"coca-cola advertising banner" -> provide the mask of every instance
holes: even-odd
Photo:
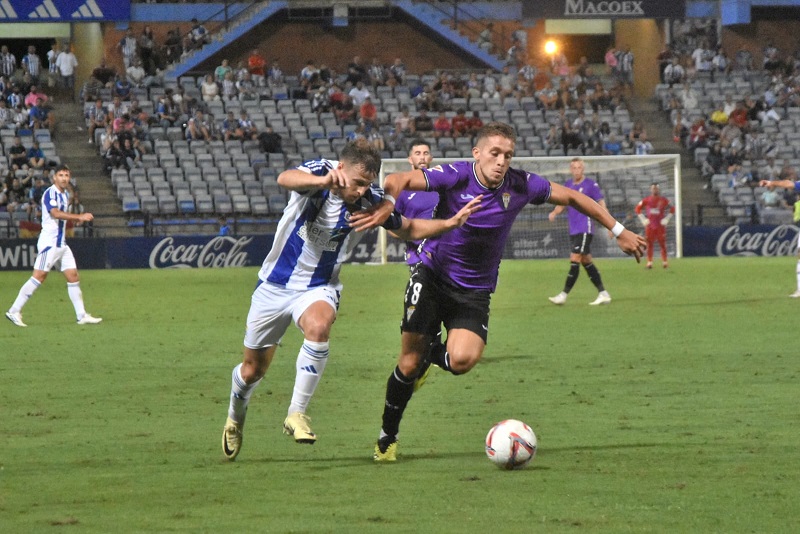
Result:
[[[608,19],[621,18],[685,18],[685,0],[537,0],[522,0],[522,16],[526,19],[559,19],[604,18]]]
[[[124,268],[151,268],[155,269],[176,268],[215,268],[260,266],[272,245],[273,235],[249,235],[245,236],[171,236],[143,238],[119,238],[69,239],[68,243],[75,256],[79,269]],[[0,239],[0,271],[15,270],[32,270],[37,252],[35,239]],[[347,261],[356,263],[379,262],[380,256],[376,232],[368,232],[359,243]],[[402,261],[404,248],[403,244],[393,241],[387,249],[390,261]]]
[[[797,251],[798,227],[793,225],[736,225],[728,227],[687,227],[683,229],[683,252],[685,256],[792,256]]]

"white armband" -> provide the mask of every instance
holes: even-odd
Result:
[[[620,236],[625,229],[625,228],[621,223],[617,221],[613,227],[612,226],[611,231],[615,238]]]
[[[396,200],[393,196],[388,194],[384,194],[383,199],[384,200],[386,200],[392,203],[392,204],[396,204]]]

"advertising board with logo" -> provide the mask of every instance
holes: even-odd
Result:
[[[544,18],[548,19],[619,18],[685,18],[686,9],[684,0],[573,0],[522,0],[522,12],[523,18],[530,19]]]
[[[35,22],[39,23],[48,22],[78,22],[101,21],[126,21],[130,19],[131,9],[131,0],[0,0],[0,22]]]

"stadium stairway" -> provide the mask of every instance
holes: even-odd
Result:
[[[243,9],[232,3],[229,14],[231,24],[228,29],[212,34],[212,41],[201,48],[191,52],[178,63],[171,65],[164,73],[165,79],[176,80],[187,72],[198,69],[199,65],[235,41],[241,38],[260,24],[288,6],[288,1],[256,1]],[[392,0],[391,4],[465,53],[469,54],[496,70],[501,70],[504,64],[502,59],[480,48],[478,44],[448,25],[441,22],[444,16],[441,10],[431,6],[424,2],[416,2],[412,0]]]
[[[172,65],[164,72],[165,79],[175,80],[187,72],[196,69],[202,63],[233,42],[241,38],[247,33],[279,11],[287,7],[289,2],[273,0],[241,4],[246,8],[240,10],[235,3],[231,5],[229,15],[231,24],[227,31],[216,32],[212,34],[212,41],[201,48],[191,52],[180,62]]]
[[[58,118],[54,135],[58,155],[63,163],[68,165],[77,182],[81,202],[86,210],[96,216],[94,227],[102,237],[132,235],[127,226],[127,218],[123,213],[121,204],[113,188],[110,180],[103,170],[103,161],[98,155],[95,146],[87,143],[82,105],[61,101],[58,105]],[[136,235],[141,235],[140,229]]]
[[[655,153],[666,154],[680,153],[681,159],[681,171],[682,183],[681,192],[683,225],[701,224],[698,218],[698,205],[703,205],[703,224],[712,224],[716,221],[728,221],[724,208],[710,189],[704,189],[706,183],[694,161],[693,154],[672,139],[672,128],[665,114],[654,99],[650,97],[636,96],[629,100],[629,111],[633,121],[641,121],[646,127],[648,138],[653,145]]]

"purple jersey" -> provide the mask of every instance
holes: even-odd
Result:
[[[593,234],[595,227],[595,221],[589,216],[584,214],[572,207],[567,207],[567,211],[569,226],[569,234],[573,235],[586,233]],[[565,187],[580,192],[598,202],[604,198],[603,194],[598,184],[594,181],[585,177],[576,185],[571,178],[564,184]]]
[[[551,191],[550,182],[540,176],[516,169],[509,168],[502,183],[496,189],[489,189],[477,179],[473,162],[461,161],[423,170],[430,191],[439,192],[441,199],[438,209],[438,217],[445,219],[452,217],[471,200],[482,194],[481,209],[471,215],[463,226],[427,240],[422,245],[421,261],[426,265],[458,287],[472,289],[494,291],[497,281],[499,266],[513,222],[520,211],[528,204],[541,204],[549,199]]]
[[[397,199],[394,210],[409,219],[415,218],[420,219],[433,219],[436,213],[436,208],[439,202],[439,195],[433,192],[413,191],[406,190],[401,192]],[[414,265],[420,261],[420,257],[417,249],[423,241],[406,241],[406,261],[408,265]]]

